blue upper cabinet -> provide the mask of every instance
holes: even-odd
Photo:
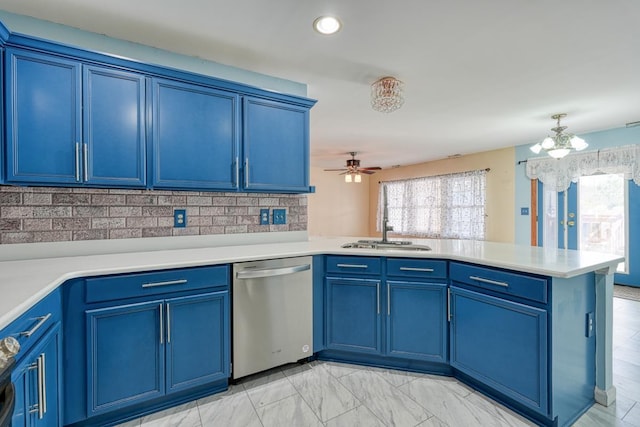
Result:
[[[124,72],[102,67],[86,66],[83,71],[84,90],[83,95],[83,120],[84,118],[82,164],[83,181],[90,184],[143,187],[146,183],[145,108],[145,77],[139,74]]]
[[[301,106],[253,97],[245,97],[243,105],[243,148],[244,152],[243,177],[243,188],[249,191],[282,192],[307,192],[309,188],[309,107]]]
[[[26,183],[54,185],[86,185],[125,187],[145,187],[145,76],[99,67],[85,66],[80,62],[50,55],[9,48],[7,52],[6,70],[7,84],[6,104],[7,122],[6,181],[12,183]]]
[[[6,161],[6,182],[29,183],[71,184],[80,182],[80,167],[81,115],[80,111],[81,83],[81,65],[77,62],[46,55],[8,48],[6,52],[6,83],[7,91],[5,99],[7,140]]]
[[[240,99],[238,94],[206,87],[163,79],[152,79],[153,127],[153,188],[166,188],[214,190],[238,190],[239,172]]]

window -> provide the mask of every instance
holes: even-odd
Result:
[[[387,182],[383,182],[380,188],[378,203],[377,230],[381,230],[383,212],[382,195],[382,187],[387,186],[387,199],[389,222],[394,228],[394,232],[402,234],[433,238],[446,238],[483,240],[485,236],[485,228],[486,170],[468,172]]]

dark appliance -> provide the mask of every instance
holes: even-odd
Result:
[[[11,379],[11,373],[15,365],[15,360],[12,357],[5,362],[0,362],[0,427],[10,427],[15,403],[15,391]]]

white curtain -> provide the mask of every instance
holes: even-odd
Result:
[[[592,175],[596,173],[615,174],[623,173],[626,179],[633,179],[636,184],[640,186],[640,145],[633,145],[603,149],[598,151],[582,152],[575,152],[561,159],[556,159],[549,157],[527,159],[526,174],[531,179],[539,179],[547,187],[559,192],[566,191],[572,182],[577,183],[580,177]]]
[[[383,185],[387,188],[389,224],[393,226],[395,233],[422,237],[484,240],[485,233],[486,170],[468,172],[386,182],[381,182],[378,201],[377,228],[380,232],[383,215]]]

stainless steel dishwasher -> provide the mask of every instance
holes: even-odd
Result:
[[[309,357],[313,354],[312,299],[312,257],[295,257],[233,264],[233,360],[232,375],[234,379]]]

